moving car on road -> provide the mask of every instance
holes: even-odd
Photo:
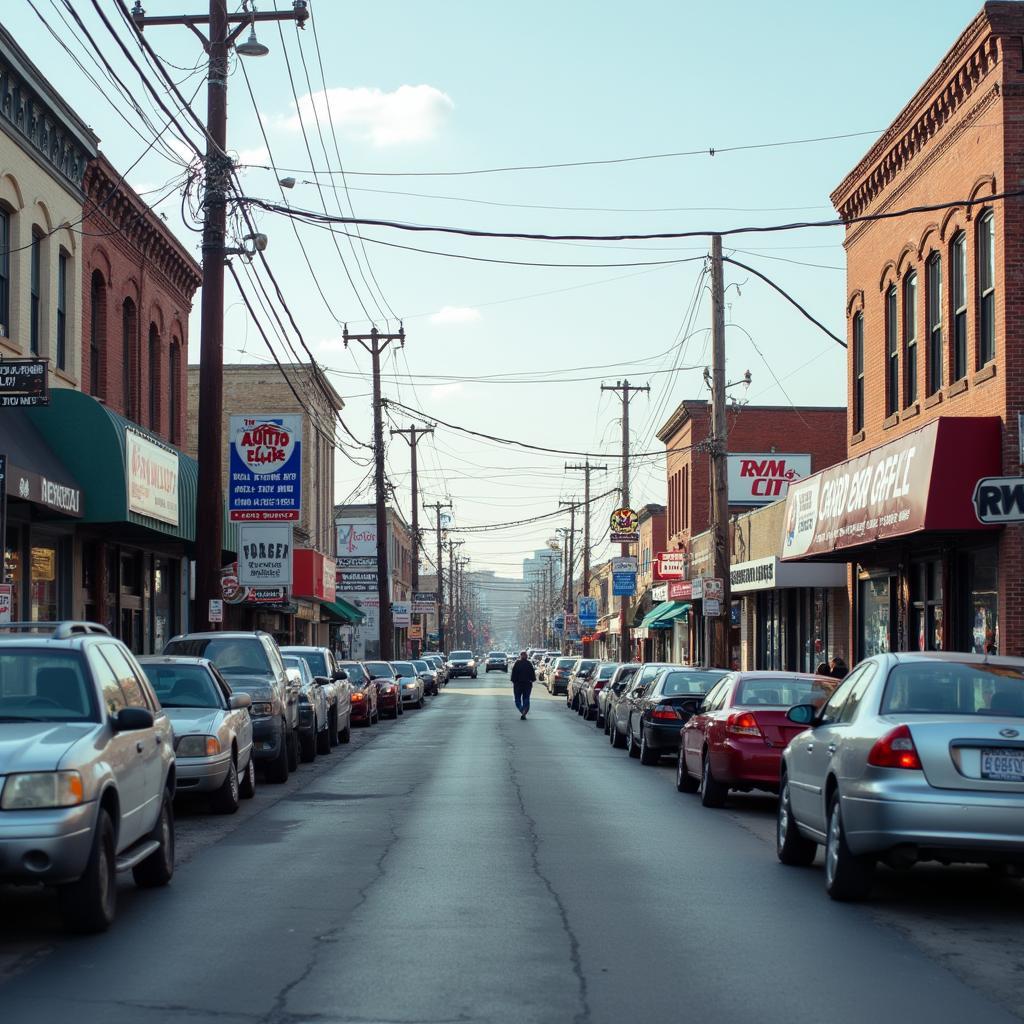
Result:
[[[493,670],[508,672],[508,657],[506,653],[493,651],[487,655],[485,666],[485,675]]]
[[[153,655],[138,659],[170,722],[174,736],[177,796],[198,793],[210,795],[212,808],[217,814],[236,813],[241,799],[255,796],[256,781],[249,693],[234,693],[211,661],[207,659]]]
[[[378,689],[378,706],[381,713],[387,713],[389,717],[397,719],[403,712],[403,703],[401,699],[397,676],[391,663],[378,661],[368,661],[362,663],[372,682]]]
[[[406,661],[395,661],[390,663],[394,670],[402,704],[421,709],[424,705],[424,682],[413,663]]]
[[[470,651],[462,650],[451,652],[448,657],[449,678],[454,678],[458,676],[466,676],[476,679],[478,675],[477,662],[475,655]]]

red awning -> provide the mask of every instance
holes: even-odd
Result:
[[[881,541],[924,532],[975,531],[985,529],[975,514],[972,497],[978,479],[1001,473],[1001,420],[997,417],[941,417],[912,432],[790,485],[786,500],[781,553],[783,561],[842,553]]]

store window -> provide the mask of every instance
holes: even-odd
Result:
[[[21,546],[21,532],[17,526],[7,525],[4,554],[4,581],[13,586],[11,614],[11,621],[22,621],[24,617],[22,607],[22,592],[24,576]]]
[[[153,558],[152,603],[152,645],[155,652],[162,651],[166,643],[176,632],[175,618],[176,566],[170,559],[158,556]]]
[[[911,596],[911,615],[909,644],[911,651],[944,650],[943,593],[943,566],[941,558],[912,563],[910,574]]]
[[[885,575],[862,578],[859,582],[859,658],[865,658],[892,650],[892,601],[894,589],[892,577]]]
[[[31,609],[30,620],[35,621],[55,621],[59,619],[59,599],[58,550],[56,542],[48,543],[37,541],[30,547],[30,595]]]
[[[998,597],[998,553],[996,544],[989,547],[964,553],[966,590],[968,603],[968,624],[970,634],[966,648],[976,653],[999,654]]]

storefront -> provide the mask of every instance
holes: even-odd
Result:
[[[998,556],[1003,531],[980,524],[971,501],[979,478],[1001,474],[1001,423],[998,417],[941,417],[902,437],[810,477],[789,489],[781,549],[783,563],[804,559],[849,563],[853,588],[851,650],[855,659],[890,650],[951,650],[999,653],[1000,596],[1009,581]]]
[[[292,592],[298,603],[298,612],[295,627],[295,642],[320,646],[329,646],[331,641],[331,626],[334,619],[329,613],[324,611],[324,606],[335,601],[337,566],[334,558],[314,549],[297,547],[294,551]]]

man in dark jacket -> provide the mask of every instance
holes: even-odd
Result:
[[[532,663],[529,659],[526,651],[523,651],[513,666],[511,675],[516,707],[520,711],[522,720],[526,719],[530,705],[530,697],[533,683],[536,678],[535,671]]]

